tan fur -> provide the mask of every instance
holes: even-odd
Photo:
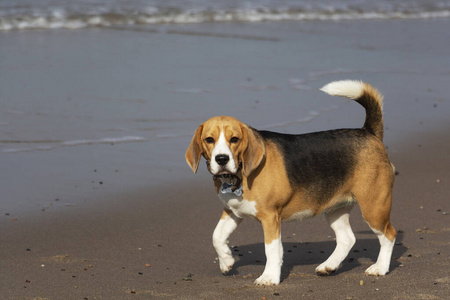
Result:
[[[233,135],[239,138],[240,143],[230,145],[231,150],[233,153],[235,158],[240,160],[240,162],[244,162],[243,171],[245,175],[249,175],[260,163],[265,153],[264,144],[254,136],[248,126],[231,117],[218,116],[220,117],[214,117],[198,127],[186,152],[186,160],[195,174],[202,154],[207,161],[211,160],[212,145],[205,142],[205,137],[212,137],[217,140],[222,130],[225,132],[225,136],[227,140]]]
[[[186,153],[185,157],[188,164],[194,173],[196,173],[198,169],[198,165],[202,154],[203,152],[203,147],[201,139],[201,133],[203,129],[203,125],[200,125],[197,129],[187,150]]]
[[[394,179],[394,170],[386,154],[383,143],[374,137],[370,151],[367,149],[360,153],[359,161],[364,162],[360,164],[355,174],[355,178],[359,178],[354,183],[354,187],[353,192],[358,201],[362,214],[366,222],[373,228],[384,233],[389,240],[393,241],[396,237],[396,233],[390,222],[390,214],[392,198],[392,191]]]
[[[320,165],[321,160],[315,161],[311,171],[326,177],[326,182],[312,175],[310,181],[299,180],[297,176],[312,173],[295,172],[302,169],[303,156],[283,157],[292,149],[288,146],[292,140],[275,133],[260,132],[232,117],[220,116],[211,118],[198,127],[186,152],[186,160],[193,172],[197,171],[201,155],[207,160],[208,168],[213,175],[216,192],[225,204],[221,219],[233,230],[229,222],[230,216],[236,223],[232,226],[237,226],[243,216],[253,216],[261,222],[264,232],[264,239],[266,246],[275,241],[279,242],[282,220],[299,219],[324,214],[329,218],[341,218],[340,214],[346,214],[347,218],[352,205],[358,202],[364,219],[379,237],[384,250],[381,261],[365,271],[372,275],[385,274],[388,270],[386,263],[392,252],[390,248],[397,234],[390,222],[390,214],[395,170],[388,157],[382,141],[383,135],[382,95],[368,84],[352,81],[330,83],[323,90],[328,93],[353,99],[366,108],[366,118],[362,131],[336,131],[345,138],[346,144],[330,144],[348,148],[336,150],[348,155],[350,160],[332,160],[332,166],[342,171],[344,175],[330,168],[331,163]],[[231,268],[233,260],[223,249],[224,240],[220,240],[220,231],[224,225],[218,225],[219,231],[215,238],[218,251],[221,255],[221,268],[224,273]],[[338,245],[335,251],[350,251],[351,247],[343,250],[352,240],[353,233],[348,234],[349,229],[338,229],[345,241]],[[222,180],[228,180],[229,187],[237,188],[242,186],[242,196],[237,196],[222,187]],[[322,264],[315,271],[319,274],[328,274],[337,268],[331,264],[331,270]],[[301,137],[304,146],[310,141],[317,141],[306,135]],[[271,284],[264,278],[264,272],[256,284]],[[231,172],[240,179],[235,184],[229,176]],[[316,144],[311,156],[322,154],[315,147],[323,144]],[[229,179],[217,178],[227,173]],[[318,166],[326,166],[320,171],[316,171]],[[331,255],[331,261],[337,260],[336,256]],[[215,143],[220,140],[219,146],[215,149]],[[286,167],[285,162],[295,163]],[[309,152],[305,151],[297,153],[303,155]],[[392,243],[387,243],[382,234]],[[280,280],[275,278],[277,285]],[[320,185],[314,185],[319,180]],[[338,222],[345,222],[344,218]],[[328,185],[333,186],[327,190]],[[304,167],[309,167],[307,162]]]
[[[389,222],[389,213],[391,206],[391,183],[394,175],[392,167],[385,153],[384,146],[380,139],[374,137],[371,141],[372,145],[367,150],[360,153],[358,159],[359,163],[354,175],[331,200],[322,204],[311,201],[305,201],[305,195],[301,188],[294,190],[289,183],[282,154],[275,144],[268,142],[264,144],[260,137],[254,134],[253,130],[235,118],[222,116],[212,118],[201,125],[197,130],[186,153],[186,160],[195,173],[197,169],[201,154],[210,161],[213,146],[204,142],[205,137],[211,136],[217,139],[223,129],[227,139],[236,136],[240,138],[241,142],[235,145],[231,144],[230,147],[234,157],[238,163],[243,163],[242,181],[243,193],[247,201],[257,201],[256,208],[258,212],[256,218],[262,222],[265,234],[265,242],[269,243],[273,240],[279,238],[281,220],[288,219],[296,213],[304,211],[311,211],[314,216],[334,209],[343,205],[352,205],[357,198],[364,218],[373,228],[385,233],[390,240],[394,239],[396,234]],[[217,193],[222,183],[217,179],[215,186]],[[368,186],[373,187],[367,190]]]
[[[232,213],[230,210],[226,209],[224,209],[222,215],[220,219],[223,219],[221,220],[225,219],[231,215]]]

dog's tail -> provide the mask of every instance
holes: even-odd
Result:
[[[366,111],[366,119],[363,127],[371,132],[381,140],[382,140],[384,131],[383,126],[383,115],[382,111],[383,103],[383,96],[378,91],[369,84],[361,81],[345,80],[343,81],[336,81],[328,84],[321,88],[321,90],[333,96],[339,96],[348,98],[354,100],[363,106]]]

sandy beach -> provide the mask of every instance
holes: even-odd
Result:
[[[449,220],[450,170],[449,150],[450,80],[449,40],[445,38],[450,20],[438,20],[242,23],[143,26],[138,29],[123,26],[74,30],[0,32],[0,164],[3,170],[0,176],[0,292],[3,299],[414,299],[446,299],[450,293],[450,224]],[[256,128],[291,133],[300,133],[339,128],[362,127],[365,112],[353,102],[328,96],[317,89],[329,82],[348,78],[365,80],[385,94],[385,144],[397,171],[391,220],[398,233],[389,275],[382,277],[364,277],[364,270],[377,259],[379,242],[363,220],[358,207],[352,211],[351,224],[358,240],[341,269],[330,277],[315,276],[314,269],[330,255],[335,245],[334,236],[323,216],[297,223],[283,223],[284,262],[281,285],[274,287],[256,287],[252,283],[264,269],[265,260],[262,228],[256,221],[245,220],[229,240],[238,261],[228,276],[221,275],[210,237],[222,210],[203,162],[197,175],[192,174],[184,159],[184,153],[197,126],[213,115],[231,115]]]

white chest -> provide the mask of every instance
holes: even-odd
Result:
[[[218,195],[220,199],[224,204],[226,208],[231,210],[237,217],[242,218],[246,216],[250,216],[255,217],[257,213],[256,205],[256,201],[249,201],[245,199],[241,196],[237,196],[236,194],[232,193],[224,193],[220,189]]]

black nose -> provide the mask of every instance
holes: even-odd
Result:
[[[223,166],[227,164],[229,160],[229,156],[228,155],[224,155],[220,154],[222,155],[218,155],[215,157],[215,161],[221,166]]]

